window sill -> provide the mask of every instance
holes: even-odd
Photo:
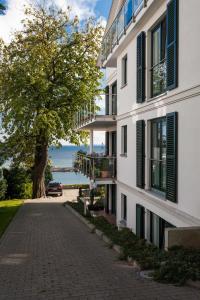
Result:
[[[148,190],[147,192],[153,196],[154,196],[160,199],[160,200],[167,201],[166,196],[167,195],[163,192],[156,190],[152,188],[153,189]]]
[[[157,96],[149,98],[148,100],[147,98],[147,102],[150,102],[161,98],[167,95],[167,91]]]
[[[127,153],[123,153],[125,154],[120,154],[120,157],[125,157],[126,158],[127,157]]]
[[[129,83],[125,83],[125,84],[121,86],[121,89],[124,89],[127,85]]]

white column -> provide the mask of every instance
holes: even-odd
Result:
[[[94,137],[93,130],[90,130],[90,154],[93,153],[93,147]]]

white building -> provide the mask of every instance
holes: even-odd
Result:
[[[200,0],[125,0],[113,0],[102,48],[102,54],[98,62],[106,69],[107,86],[106,91],[107,115],[98,117],[90,114],[89,118],[79,123],[79,128],[89,130],[106,130],[107,154],[111,157],[117,156],[117,173],[112,173],[92,179],[107,185],[108,194],[107,212],[116,214],[116,222],[118,226],[126,226],[132,229],[139,237],[144,238],[160,247],[164,247],[164,232],[167,227],[187,227],[200,226],[200,198],[199,194],[200,174],[200,141],[199,137],[200,127],[200,44],[199,40],[200,20],[199,14],[200,8]],[[114,158],[107,158],[109,167],[115,164]],[[91,164],[95,166],[94,160]]]

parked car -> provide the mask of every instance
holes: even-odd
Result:
[[[63,189],[61,183],[54,182],[50,182],[47,187],[46,190],[46,195],[49,196],[54,196],[52,195],[58,196],[62,196],[63,194]]]

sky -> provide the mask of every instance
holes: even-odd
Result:
[[[112,0],[40,0],[49,2],[52,1],[64,10],[69,6],[70,6],[72,10],[72,14],[77,15],[81,21],[86,19],[90,17],[95,17],[99,21],[100,21],[103,26],[106,26],[106,23],[111,5]],[[17,29],[20,29],[21,27],[20,21],[24,18],[23,10],[24,6],[34,1],[35,0],[0,0],[0,2],[7,6],[7,10],[5,15],[0,17],[0,37],[4,39],[7,42],[9,42],[12,32]],[[100,144],[105,143],[105,134],[102,132],[94,132],[94,144]],[[64,141],[62,141],[62,144],[69,144]]]

